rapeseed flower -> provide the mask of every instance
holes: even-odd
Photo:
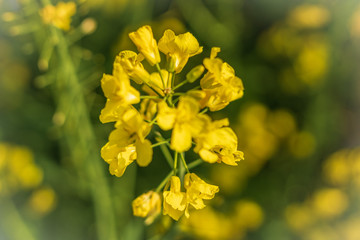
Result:
[[[114,66],[113,75],[104,74],[101,80],[101,86],[103,90],[104,94],[107,98],[107,101],[104,109],[101,111],[100,120],[102,123],[113,122],[119,120],[124,111],[128,109],[133,104],[137,104],[140,100],[140,93],[134,88],[130,85],[130,81],[128,76],[121,65],[115,61]]]
[[[208,116],[203,118],[206,122],[205,127],[195,140],[197,144],[193,151],[198,153],[203,160],[210,163],[220,162],[224,162],[226,164],[236,166],[238,161],[243,160],[243,152],[237,150],[237,137],[232,129],[228,127],[229,123],[227,119],[212,122]]]
[[[203,203],[203,199],[208,200],[214,198],[215,194],[219,191],[219,187],[214,185],[208,184],[197,176],[195,173],[187,173],[184,178],[184,186],[186,190],[186,198],[187,204],[192,206],[196,209],[201,209],[205,207],[205,204]],[[189,218],[189,212],[187,207],[184,215]]]
[[[135,52],[126,50],[128,51],[121,51],[117,57],[116,56],[115,62],[118,62],[123,67],[124,71],[128,74],[130,78],[136,82],[138,84],[142,84],[143,81],[148,82],[150,79],[150,74],[146,71],[141,63],[143,59],[143,55],[137,54]]]
[[[170,188],[168,191],[164,191],[163,194],[164,201],[163,202],[163,213],[164,215],[168,215],[174,219],[174,220],[178,220],[183,214],[185,210],[187,204],[186,199],[186,194],[185,192],[181,192],[181,185],[180,178],[176,176],[172,176],[170,182]]]
[[[199,103],[194,99],[190,97],[185,96],[180,98],[178,106],[176,109],[170,107],[164,102],[158,103],[158,123],[161,128],[165,130],[173,129],[171,140],[171,148],[179,152],[183,152],[189,150],[191,146],[193,137],[197,136],[202,128],[203,122],[198,116],[198,113],[200,109]]]
[[[146,217],[145,223],[147,224],[151,224],[154,220],[156,216],[160,214],[161,208],[161,198],[160,196],[157,192],[151,191],[148,192],[143,194],[138,197],[132,202],[133,214],[136,216],[142,217]]]
[[[146,26],[141,27],[136,31],[129,34],[130,39],[131,39],[138,49],[139,51],[146,59],[151,65],[157,64],[161,61],[157,43],[153,36],[152,30],[150,26],[146,25]]]
[[[179,82],[177,76],[184,68],[189,58],[202,52],[202,48],[195,37],[189,32],[177,35],[171,30],[166,30],[159,42],[155,40],[150,26],[143,26],[128,35],[136,46],[139,53],[128,50],[121,51],[115,58],[112,75],[105,74],[100,82],[107,101],[100,115],[100,121],[104,123],[115,122],[115,129],[110,134],[108,141],[101,150],[101,156],[109,165],[110,174],[120,177],[125,173],[127,166],[136,161],[139,166],[144,167],[152,162],[153,148],[159,146],[172,169],[156,189],[141,195],[133,201],[133,212],[135,216],[146,217],[145,223],[151,224],[161,211],[161,200],[163,204],[163,214],[168,215],[175,220],[179,220],[182,215],[189,217],[190,208],[202,209],[206,206],[203,200],[212,199],[219,190],[218,186],[209,184],[198,177],[195,173],[191,173],[184,153],[194,147],[194,151],[206,162],[212,163],[216,162],[236,166],[237,162],[243,159],[243,153],[237,150],[237,138],[226,119],[214,122],[205,112],[209,109],[213,111],[219,110],[243,95],[243,86],[240,78],[236,77],[234,69],[217,57],[220,48],[213,48],[210,57],[204,60],[202,64],[194,67],[186,74],[186,78]],[[193,83],[200,78],[201,90],[197,87],[186,92],[180,92],[181,87],[187,83]],[[145,58],[155,70],[146,69],[142,63]],[[165,131],[171,131],[171,137],[165,140],[160,130]],[[165,64],[161,63],[160,52],[164,53],[167,59]],[[179,158],[187,173],[179,170]],[[174,157],[172,157],[168,147],[173,151]],[[132,87],[133,82],[141,86]],[[180,179],[184,179],[183,187],[183,191]],[[151,142],[154,137],[156,143]]]
[[[175,71],[177,73],[181,72],[181,71],[186,64],[189,58],[193,56],[201,53],[203,48],[199,46],[199,44],[195,37],[191,33],[187,32],[187,33],[176,36],[172,30],[165,30],[163,37],[159,41],[159,50],[165,54],[170,58],[170,64],[171,66],[169,71],[171,72]]]

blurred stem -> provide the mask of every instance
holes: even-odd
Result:
[[[160,146],[161,145],[166,144],[170,141],[168,140],[170,139],[166,140],[153,144],[152,143],[152,147]]]
[[[156,192],[160,192],[169,180],[172,175],[173,177],[173,171],[170,171],[169,173],[164,179],[158,186],[156,189]]]
[[[186,171],[187,171],[188,174],[189,172],[189,170],[184,157],[182,153],[180,155],[183,165],[184,166]]]
[[[174,172],[174,175],[176,175],[177,171],[177,167],[178,153],[179,152],[175,151],[174,156],[174,170],[173,168]]]
[[[97,239],[102,240],[116,240],[117,239],[114,211],[113,205],[110,196],[110,191],[99,156],[98,149],[92,125],[90,121],[89,112],[84,97],[84,92],[77,75],[73,60],[70,55],[68,44],[64,36],[62,31],[53,26],[49,26],[50,34],[49,38],[57,39],[57,43],[56,47],[58,58],[58,78],[54,85],[54,94],[58,99],[58,106],[66,115],[66,121],[64,127],[65,135],[72,158],[80,174],[84,172],[86,177],[86,181],[90,187],[90,191],[93,199],[96,219]],[[44,6],[51,3],[47,0],[41,0]]]
[[[166,160],[171,168],[173,168],[173,162],[174,162],[169,150],[163,143],[162,145],[161,143],[160,148]],[[157,137],[155,139],[159,142],[164,142],[165,140],[160,133],[161,132],[156,132]],[[169,146],[169,143],[167,142],[164,143]]]
[[[203,109],[199,114],[203,114],[207,112],[209,109],[207,108]]]
[[[65,89],[58,89],[61,91],[69,91],[70,99],[77,99],[71,103],[74,111],[66,117],[75,119],[73,119],[77,126],[68,126],[68,131],[72,131],[77,130],[75,137],[79,140],[77,146],[68,146],[75,151],[83,152],[79,154],[83,156],[83,163],[76,165],[81,168],[80,171],[85,169],[95,206],[96,223],[98,238],[106,240],[111,239],[117,240],[115,226],[115,217],[114,217],[109,187],[104,175],[97,152],[93,153],[97,148],[97,146],[92,126],[90,122],[87,107],[84,99],[83,92],[79,83],[75,69],[68,51],[68,47],[63,35],[59,29],[51,28],[52,32],[59,40],[57,48],[60,61],[68,71],[68,79],[67,86],[64,86]],[[61,95],[58,97],[67,97]]]
[[[198,159],[194,161],[189,164],[188,165],[188,169],[190,169],[194,168],[203,163],[203,160],[202,159]]]
[[[3,197],[1,200],[1,217],[0,221],[2,226],[2,230],[7,231],[8,236],[12,239],[17,240],[36,240],[29,228],[25,222],[22,218],[19,212],[14,204],[11,199],[5,198]]]
[[[175,90],[180,87],[187,83],[189,81],[186,79],[180,83],[173,88],[172,90]]]
[[[163,88],[167,88],[166,87],[162,74],[159,64],[157,62],[156,67],[156,68],[159,73],[163,86]]]

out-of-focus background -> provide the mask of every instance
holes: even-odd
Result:
[[[355,0],[288,1],[284,0],[76,0],[70,22],[59,29],[47,25],[41,18],[41,9],[49,3],[56,5],[58,1],[12,0],[0,0],[0,240],[64,239],[255,239],[360,240],[360,67],[360,2]],[[192,213],[190,218],[174,222],[167,217],[160,217],[150,226],[145,226],[142,219],[132,216],[131,201],[140,194],[156,187],[168,172],[165,160],[157,152],[149,168],[139,168],[133,163],[120,179],[108,173],[108,164],[100,158],[100,148],[104,145],[113,126],[99,123],[98,116],[106,101],[100,87],[102,73],[111,73],[114,58],[120,50],[135,49],[127,34],[146,24],[152,25],[156,40],[161,37],[165,29],[172,29],[177,34],[190,31],[204,48],[204,53],[191,59],[188,64],[200,64],[202,58],[208,56],[212,46],[223,49],[218,56],[228,62],[243,81],[245,89],[244,97],[211,116],[216,119],[228,117],[239,139],[239,149],[245,152],[245,161],[240,162],[238,167],[204,164],[193,170],[221,189],[216,198],[207,202],[207,208]]]

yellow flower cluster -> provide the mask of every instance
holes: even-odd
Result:
[[[41,183],[43,179],[43,173],[41,169],[34,163],[33,155],[31,151],[27,148],[13,145],[6,143],[0,142],[0,195],[10,195],[19,190],[32,189],[38,187]]]
[[[359,188],[360,184],[359,178],[360,168],[360,149],[358,147],[353,149],[342,149],[332,154],[324,161],[322,169],[325,186],[318,189],[306,199],[302,202],[294,203],[290,204],[285,210],[285,217],[288,225],[301,239],[342,239],[351,240],[360,239],[359,222],[360,212],[358,208],[358,201],[360,194]],[[336,228],[336,232],[331,230]]]
[[[56,206],[56,194],[52,188],[43,185],[43,170],[35,163],[32,151],[26,147],[14,145],[6,142],[0,142],[0,200],[13,197],[15,195],[21,192],[26,192],[26,194],[31,191],[27,204],[31,213],[40,217],[45,215],[52,211]]]
[[[66,31],[70,29],[71,18],[76,12],[76,4],[73,2],[69,2],[65,3],[63,2],[59,2],[56,6],[50,5],[45,6],[40,12],[40,16],[41,16],[44,23],[53,25],[58,28]]]
[[[240,78],[236,77],[234,69],[228,64],[216,56],[221,48],[213,48],[210,57],[204,59],[203,64],[195,67],[188,72],[181,82],[181,73],[190,57],[201,53],[203,49],[199,44],[196,38],[189,32],[177,35],[171,30],[166,30],[159,41],[155,40],[150,26],[144,26],[128,35],[136,46],[139,53],[128,50],[122,51],[117,55],[114,62],[112,75],[104,74],[100,84],[107,99],[106,104],[100,115],[101,123],[115,122],[115,129],[110,134],[108,143],[101,149],[102,158],[109,164],[109,170],[111,174],[119,177],[123,175],[127,167],[135,160],[139,166],[144,167],[152,162],[153,148],[157,146],[169,153],[169,148],[174,152],[173,157],[163,152],[172,170],[155,191],[150,191],[140,196],[133,201],[133,209],[134,215],[147,218],[146,223],[150,224],[161,211],[161,197],[159,193],[163,188],[163,214],[178,220],[183,214],[189,218],[189,208],[201,209],[205,207],[203,200],[212,199],[219,190],[217,186],[207,184],[194,173],[190,173],[189,169],[204,161],[210,163],[223,163],[234,166],[243,158],[243,153],[237,150],[238,138],[230,127],[227,119],[212,121],[210,117],[204,113],[208,110],[215,111],[225,108],[230,102],[242,97],[244,89]],[[188,165],[185,159],[185,152],[192,148],[201,157]],[[150,73],[143,64],[144,59],[154,68],[154,72]],[[172,130],[171,137],[165,139],[159,130],[167,131]],[[179,91],[187,83],[194,89],[187,91]],[[187,171],[186,175],[179,170],[178,158],[182,161],[181,166]],[[161,51],[166,57],[166,63],[161,62]],[[191,85],[200,78],[200,86]],[[136,109],[134,105],[140,103],[140,110]],[[182,180],[185,191],[180,188]],[[158,142],[152,144],[152,137]],[[137,84],[132,86],[132,81]]]

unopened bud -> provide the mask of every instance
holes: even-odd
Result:
[[[195,67],[186,75],[186,80],[191,83],[196,81],[203,73],[205,69],[203,65],[199,65]]]

